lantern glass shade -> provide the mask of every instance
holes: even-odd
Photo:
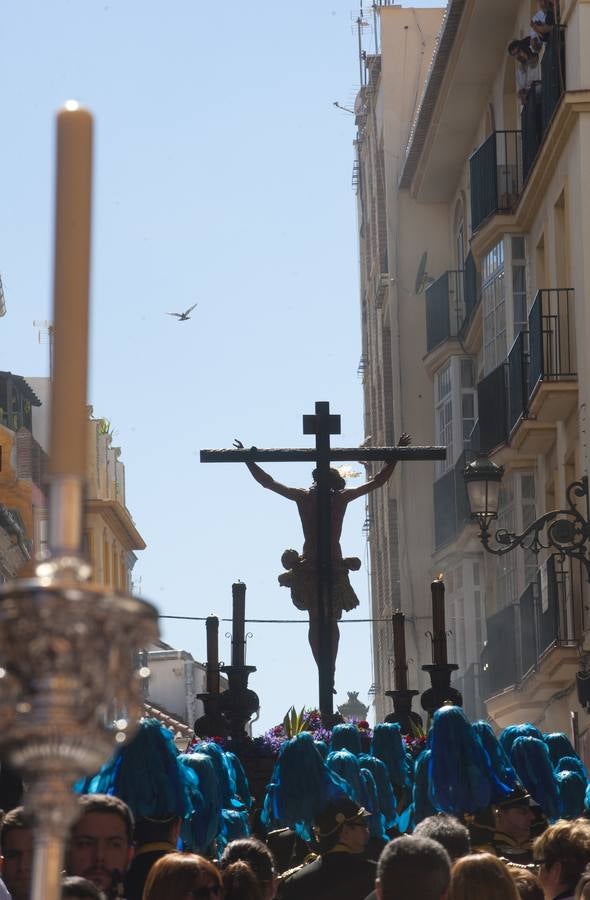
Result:
[[[478,458],[464,469],[464,475],[472,517],[487,522],[497,517],[498,511],[500,485],[504,470],[486,458]]]

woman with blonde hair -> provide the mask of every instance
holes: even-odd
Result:
[[[449,894],[449,900],[510,900],[520,900],[518,891],[506,865],[494,855],[487,853],[482,853],[460,858],[453,866]]]
[[[151,868],[143,891],[143,900],[204,900],[222,900],[223,895],[221,876],[217,868],[212,862],[197,854],[174,852],[161,857]]]

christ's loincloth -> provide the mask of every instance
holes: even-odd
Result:
[[[286,550],[281,558],[281,562],[287,571],[278,576],[279,584],[290,588],[292,602],[298,609],[307,611],[312,616],[319,616],[318,589],[318,572],[315,563],[302,557],[294,550]],[[350,611],[359,605],[359,601],[349,581],[349,571],[360,569],[360,559],[351,557],[332,564],[331,618],[339,620],[343,611]]]

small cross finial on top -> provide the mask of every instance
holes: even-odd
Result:
[[[325,434],[341,434],[341,419],[340,415],[334,414],[330,414],[329,406],[329,402],[323,401],[317,401],[315,404],[315,414],[311,414],[303,415],[303,433],[316,435]]]

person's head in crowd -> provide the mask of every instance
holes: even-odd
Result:
[[[524,843],[530,839],[531,833],[531,827],[536,817],[531,806],[531,798],[523,789],[518,789],[508,799],[495,805],[493,809],[495,829],[507,835],[519,844]]]
[[[571,820],[583,816],[585,808],[585,797],[587,785],[587,781],[579,772],[563,770],[556,773],[560,799],[560,818]]]
[[[555,898],[561,895],[572,894],[586,867],[590,862],[590,821],[583,819],[571,821],[561,820],[550,826],[533,843],[533,857],[539,868],[539,876],[546,898]]]
[[[590,865],[584,871],[577,885],[573,900],[590,900]]]
[[[521,900],[544,900],[544,893],[539,878],[531,871],[520,866],[508,866],[509,872],[514,882]]]
[[[125,876],[133,855],[133,839],[134,821],[129,807],[117,797],[108,795],[92,794],[81,797],[79,801],[80,814],[71,831],[69,844],[66,856],[66,866],[68,874],[84,877],[92,882],[103,891],[108,890]]]
[[[536,55],[530,44],[530,38],[525,38],[523,39],[515,39],[509,44],[507,49],[509,54],[519,62],[526,65],[536,59]]]
[[[449,895],[449,900],[519,900],[519,893],[505,863],[492,854],[488,853],[480,853],[458,859],[453,867]]]
[[[326,853],[334,849],[342,849],[348,852],[359,854],[364,852],[369,836],[369,828],[367,823],[368,813],[363,807],[348,798],[344,797],[327,806],[315,819],[314,832],[321,853]]]
[[[444,847],[452,861],[456,860],[470,853],[470,838],[468,829],[456,818],[442,812],[424,819],[417,825],[413,832],[415,836],[426,837],[437,841]]]
[[[69,900],[103,900],[103,894],[92,882],[84,878],[76,876],[70,876],[62,879],[62,890],[61,894],[62,900],[66,898]]]
[[[510,757],[512,763],[521,783],[531,797],[541,808],[544,814],[550,822],[556,821],[560,816],[560,806],[559,789],[549,751],[544,741],[531,736],[518,737],[512,745]]]
[[[165,855],[152,866],[144,888],[143,900],[196,900],[215,900],[222,897],[222,881],[220,872],[214,864],[205,858],[196,854],[175,852]]]
[[[2,859],[1,870],[2,877],[11,896],[12,900],[28,900],[30,889],[32,873],[33,843],[33,833],[30,823],[26,817],[23,807],[17,807],[6,814],[1,824],[0,837],[0,846]]]
[[[378,900],[396,900],[401,896],[406,900],[443,900],[447,896],[451,875],[451,861],[447,852],[439,842],[426,837],[404,835],[389,842],[383,850],[378,860],[375,890]]]
[[[566,734],[562,732],[551,732],[543,735],[543,738],[548,748],[553,765],[556,767],[560,759],[564,757],[570,757],[579,758],[570,740]]]
[[[180,834],[181,820],[180,816],[174,816],[163,819],[140,819],[136,821],[133,835],[134,843],[138,848],[145,844],[158,843],[166,843],[173,844],[175,849]]]
[[[237,860],[222,871],[223,896],[224,900],[266,900],[262,888],[248,863],[243,860]]]
[[[261,841],[255,838],[247,838],[233,841],[226,846],[220,861],[226,900],[231,900],[232,895],[238,897],[238,893],[235,889],[241,881],[245,879],[242,868],[245,863],[254,875],[257,883],[260,900],[272,900],[276,894],[277,878],[274,858],[269,848]]]

